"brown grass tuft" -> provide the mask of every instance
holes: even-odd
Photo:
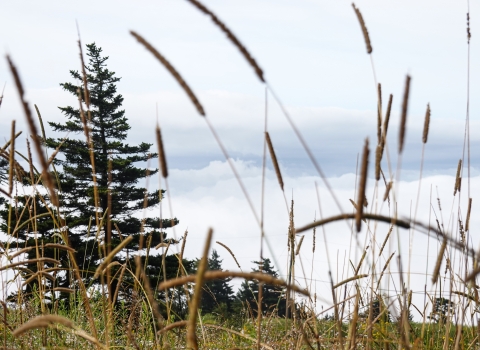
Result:
[[[402,105],[401,119],[399,131],[399,143],[398,147],[399,154],[402,153],[404,145],[406,132],[406,125],[408,106],[409,93],[410,87],[411,77],[407,74],[406,79],[404,93]]]
[[[284,190],[284,185],[282,176],[277,159],[273,146],[271,139],[268,132],[265,132],[265,135],[267,144],[271,158],[279,184],[282,190],[283,192]]]
[[[158,149],[159,159],[162,175],[165,178],[169,177],[168,176],[168,171],[166,159],[164,149],[162,137],[161,133],[161,129],[157,123],[156,130],[156,137]]]
[[[461,176],[462,160],[460,159],[458,163],[457,169],[455,182],[454,191],[453,195],[455,196],[458,190],[459,193],[461,189]]]
[[[390,116],[391,114],[391,109],[393,100],[393,96],[394,95],[390,94],[386,112],[385,119],[383,125],[383,137],[382,142],[385,142],[387,134],[389,123]]]
[[[368,55],[369,53],[370,55],[373,50],[370,40],[368,31],[365,24],[363,17],[359,9],[355,7],[355,3],[352,3],[352,6],[355,12],[361,27],[363,35],[365,40]]]
[[[366,197],[365,195],[367,178],[368,166],[369,149],[368,144],[368,137],[365,141],[364,149],[363,149],[361,169],[359,187],[357,205],[357,210],[355,219],[356,221],[356,227],[358,233],[361,229],[361,221],[363,213],[364,202]]]
[[[426,144],[428,139],[428,135],[429,129],[431,112],[429,103],[428,105],[427,103],[427,108],[425,117],[423,133],[422,140],[424,144]]]
[[[15,152],[15,120],[12,120],[10,144],[9,165],[9,180],[8,182],[9,190],[8,192],[10,196],[13,190],[13,176],[14,172]]]
[[[219,27],[221,31],[225,33],[227,37],[239,50],[250,65],[254,70],[258,78],[263,82],[265,82],[263,75],[263,72],[255,60],[245,47],[231,31],[216,15],[201,3],[197,0],[186,0],[188,1],[202,12],[210,17],[213,22]]]
[[[381,85],[382,84],[378,83],[377,88],[378,99],[377,114],[377,130],[378,144],[382,144],[382,94]]]
[[[470,218],[472,203],[472,198],[469,198],[468,206],[467,211],[466,219],[465,224],[465,232],[468,232],[469,230],[469,226]]]
[[[381,247],[379,252],[378,256],[382,256],[381,255],[391,234],[393,230],[393,225],[392,225],[389,230]]]
[[[157,58],[157,59],[170,73],[176,80],[187,94],[191,101],[195,106],[200,115],[205,116],[205,112],[202,106],[196,96],[188,85],[182,77],[178,72],[163,55],[158,52],[154,47],[141,36],[134,31],[130,31],[130,34],[136,38],[139,43],[140,43]]]
[[[362,274],[360,275],[356,274],[356,275],[346,279],[334,285],[333,288],[335,289],[343,285],[352,281],[368,277],[370,275],[366,274]]]
[[[295,229],[295,233],[298,234],[316,227],[325,225],[326,224],[338,221],[353,219],[355,219],[357,214],[342,214],[329,217],[321,220],[317,220],[312,223],[306,225]],[[375,214],[363,213],[362,217],[366,219],[373,220],[381,222],[389,223],[402,228],[408,229],[412,226],[409,222],[391,217],[380,215]],[[415,222],[415,225],[423,226],[419,222]]]
[[[375,159],[375,177],[376,181],[379,181],[381,176],[381,162],[384,148],[383,147],[384,143],[383,141],[378,144],[376,148]]]
[[[237,265],[240,270],[241,270],[241,267],[236,258],[234,254],[230,248],[224,244],[218,241],[215,242],[220,245],[226,249],[230,254],[233,258]]]
[[[447,244],[447,240],[445,239],[444,239],[441,247],[437,257],[436,263],[433,274],[432,279],[432,283],[434,284],[437,282],[439,275],[441,264],[446,248]]]

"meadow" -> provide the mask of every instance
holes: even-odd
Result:
[[[324,171],[318,157],[311,149],[291,113],[269,83],[260,64],[224,22],[198,0],[187,0],[201,13],[209,18],[215,28],[221,31],[251,68],[251,72],[264,87],[270,103],[279,108],[315,170],[318,183],[333,199],[335,215],[324,216],[317,184],[317,217],[308,224],[295,222],[295,201],[288,199],[274,141],[270,135],[266,112],[263,134],[262,193],[260,211],[256,210],[250,191],[195,91],[169,60],[143,36],[135,31],[129,33],[138,43],[138,54],[150,54],[153,67],[167,70],[176,81],[208,128],[231,170],[257,225],[260,245],[252,244],[252,249],[258,252],[259,269],[251,272],[236,260],[236,248],[213,240],[214,226],[206,232],[202,256],[188,267],[184,255],[189,233],[169,239],[162,230],[176,226],[176,218],[164,218],[160,208],[160,220],[150,220],[145,214],[150,207],[174,207],[169,188],[169,169],[161,126],[154,124],[156,140],[154,155],[144,144],[135,149],[139,158],[118,158],[119,153],[134,153],[133,148],[122,144],[127,129],[116,132],[123,114],[101,122],[110,124],[111,136],[99,134],[97,120],[102,104],[90,68],[102,63],[99,49],[87,44],[91,65],[87,65],[79,33],[80,71],[71,74],[80,82],[78,86],[65,84],[63,88],[78,97],[78,109],[62,109],[73,124],[55,125],[56,131],[76,131],[82,146],[73,138],[52,139],[45,130],[44,121],[37,106],[29,105],[16,62],[6,56],[28,126],[28,154],[19,153],[16,143],[20,133],[13,120],[9,140],[1,149],[2,165],[6,170],[2,180],[3,207],[2,228],[7,238],[2,244],[3,261],[0,270],[6,274],[1,287],[12,292],[2,303],[2,348],[76,349],[80,348],[127,349],[477,349],[480,344],[478,265],[478,251],[473,244],[470,225],[475,206],[471,193],[470,124],[468,91],[463,154],[459,154],[455,180],[451,185],[455,200],[449,209],[430,194],[428,218],[418,215],[425,151],[429,138],[432,109],[426,100],[421,141],[421,159],[417,195],[409,217],[401,216],[396,205],[400,190],[402,158],[405,148],[412,76],[405,76],[402,96],[395,96],[401,102],[398,135],[389,134],[393,96],[385,93],[377,80],[370,36],[360,9],[352,4],[371,64],[377,99],[376,138],[365,140],[357,161],[354,195],[347,203],[341,202]],[[267,164],[271,165],[285,204],[289,225],[284,231],[288,255],[285,261],[279,261],[272,250],[264,228],[264,190]],[[221,304],[211,312],[202,312],[201,306],[211,282],[232,280],[251,281],[242,285],[253,294],[254,303],[238,303],[234,312],[223,313]],[[399,244],[403,234],[413,239],[413,234],[428,236],[428,246],[421,248],[436,256],[434,265],[425,266],[421,276],[411,274],[413,247]],[[302,258],[306,254],[324,254],[328,264],[311,268],[328,270],[328,298],[308,282]],[[326,227],[339,223],[350,236],[350,245],[355,248],[343,260],[342,272],[338,273],[338,258],[328,249]],[[238,270],[209,270],[209,256],[215,244],[238,264]],[[133,179],[155,176],[160,176],[167,190],[150,192],[132,187]],[[275,266],[287,266],[286,279],[269,273],[264,259],[271,255]],[[266,310],[264,300],[271,289],[280,291],[276,305]],[[158,158],[158,170],[129,167],[131,162],[144,162],[150,164]],[[424,281],[424,292],[415,298],[413,290],[413,279]],[[117,177],[122,166],[131,170],[126,181]],[[34,194],[22,198],[18,196],[19,188],[29,189]],[[76,168],[77,152],[89,164]],[[467,15],[467,41],[470,46],[469,13]],[[139,212],[139,218],[128,222],[134,211]],[[149,251],[159,249],[161,254],[149,257]],[[175,254],[167,255],[174,245],[180,247]],[[81,222],[78,212],[70,208],[81,208],[83,217]],[[314,236],[310,246],[304,238]],[[32,152],[39,161],[35,167]]]

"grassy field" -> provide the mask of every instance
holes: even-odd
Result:
[[[395,208],[399,175],[389,173],[391,152],[395,152],[400,166],[404,148],[411,78],[406,75],[398,138],[398,149],[388,149],[387,136],[393,96],[382,97],[381,83],[377,83],[378,95],[377,140],[366,140],[359,161],[355,197],[351,199],[351,209],[331,217],[319,218],[307,226],[295,227],[292,202],[288,232],[289,258],[284,264],[290,268],[287,280],[260,273],[236,271],[208,271],[206,264],[213,243],[211,230],[206,236],[203,253],[195,275],[187,276],[180,260],[177,277],[155,285],[149,283],[139,257],[134,264],[114,265],[111,261],[133,238],[126,237],[114,250],[104,252],[94,278],[118,279],[118,285],[130,284],[131,296],[112,303],[108,288],[90,288],[80,277],[85,267],[75,264],[75,247],[68,247],[68,231],[59,229],[60,242],[56,248],[67,252],[71,263],[67,270],[74,281],[67,290],[58,288],[52,292],[70,293],[69,301],[51,303],[45,295],[51,292],[42,287],[54,272],[44,268],[45,258],[41,253],[41,243],[36,244],[36,258],[27,262],[21,259],[26,251],[13,247],[2,247],[4,256],[0,270],[8,273],[8,280],[3,282],[3,288],[13,288],[33,278],[38,280],[38,289],[28,290],[20,288],[14,300],[2,301],[2,322],[0,326],[3,349],[21,348],[70,349],[90,348],[123,349],[397,349],[477,349],[480,345],[480,329],[478,321],[479,299],[476,277],[480,271],[477,260],[479,252],[471,246],[470,233],[471,197],[467,208],[451,208],[455,224],[449,229],[439,222],[430,225],[421,220],[400,218],[394,208],[388,217],[375,210],[386,204]],[[302,232],[313,232],[320,238],[325,224],[344,221],[353,237],[367,226],[368,240],[357,242],[357,248],[363,252],[360,259],[348,255],[348,278],[334,281],[332,267],[328,265],[330,282],[329,297],[331,308],[323,310],[318,309],[316,292],[295,284],[295,274],[302,270],[301,259],[297,255],[303,243]],[[290,310],[290,317],[280,317],[275,313],[253,312],[247,308],[227,317],[217,313],[202,315],[199,307],[205,281],[228,278],[253,280],[286,288],[285,298]],[[11,199],[22,169],[30,169],[32,185],[36,180],[57,210],[47,213],[59,228],[65,227],[61,204],[58,200],[59,185],[51,159],[46,158],[41,138],[33,137],[31,141],[42,168],[35,169],[30,156],[15,154],[16,129],[13,121],[10,140],[1,150],[9,170],[2,193]],[[435,287],[435,293],[425,293],[424,305],[412,301],[408,270],[392,275],[389,267],[407,265],[412,250],[400,254],[386,248],[394,246],[397,230],[415,231],[429,236],[432,240],[431,249],[438,247],[436,263],[425,274]],[[289,113],[264,77],[263,70],[225,23],[197,0],[188,0],[200,11],[208,16],[216,27],[223,32],[249,64],[257,77],[281,109],[325,186],[336,197],[321,167]],[[170,62],[140,34],[132,31],[131,35],[139,42],[139,50],[146,48],[163,67],[175,78],[207,125],[230,166],[258,222],[259,234],[263,235],[263,218],[256,213],[248,192],[199,99]],[[37,124],[42,123],[39,112],[36,118],[24,96],[24,90],[14,63],[8,59],[29,126],[28,134],[41,135]],[[169,291],[175,288],[188,303],[188,315],[183,319],[171,315],[171,301],[156,298],[155,289]],[[269,132],[265,129],[264,159],[270,158],[283,192],[283,179]],[[156,126],[160,172],[168,187],[168,171],[160,129]],[[372,44],[360,10],[353,5],[365,41],[367,54],[372,58]],[[453,196],[459,196],[462,182],[466,185],[462,170],[470,162],[467,156],[459,162]],[[426,102],[420,181],[423,170],[423,152],[428,140],[431,112]],[[89,107],[87,102],[81,112],[87,144],[95,142],[90,136]],[[376,203],[367,209],[367,183],[374,178]],[[385,280],[395,281],[397,294],[389,294],[381,288]],[[97,218],[99,232],[109,225],[109,218],[99,211]],[[42,216],[32,207],[29,223],[33,226],[40,225]],[[38,269],[35,273],[27,271],[25,266],[36,262]],[[388,233],[378,232],[378,222],[389,226]],[[15,208],[13,198],[7,206],[13,219]],[[7,221],[11,238],[19,230]],[[87,79],[83,71],[85,86],[83,102],[88,94]],[[263,244],[257,248],[261,259],[266,249]],[[95,204],[99,195],[95,192],[92,197]],[[226,247],[234,258],[235,249]],[[37,197],[43,201],[41,191]]]

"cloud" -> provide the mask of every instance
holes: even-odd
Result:
[[[188,258],[199,257],[202,251],[207,230],[211,226],[214,231],[214,239],[230,247],[244,270],[249,271],[253,266],[251,262],[260,258],[260,229],[244,196],[227,163],[215,161],[203,168],[186,170],[172,169],[169,175],[171,200],[174,214],[181,222],[175,229],[177,238],[188,230],[185,254]],[[316,234],[316,253],[312,255],[313,235],[311,230],[297,236],[305,235],[296,270],[297,282],[304,286],[310,282],[319,295],[329,295],[328,256],[335,283],[351,276],[350,261],[356,266],[366,245],[371,246],[362,271],[368,273],[367,269],[372,263],[372,249],[376,257],[389,229],[388,225],[368,222],[369,232],[364,228],[360,235],[353,231],[351,222],[337,222],[318,228]],[[331,194],[317,176],[284,176],[287,204],[273,172],[267,169],[265,185],[265,205],[264,210],[266,243],[263,248],[264,256],[274,259],[274,264],[285,278],[287,267],[287,236],[289,221],[286,203],[289,207],[293,196],[295,226],[299,227],[318,219],[340,214]],[[419,185],[418,181],[399,181],[395,195],[399,218],[412,219],[437,227],[436,219],[443,228],[458,240],[458,207],[465,225],[467,198],[467,180],[463,180],[460,205],[458,195],[453,197],[454,176],[435,175],[422,178],[417,212],[415,211]],[[430,278],[437,257],[438,243],[435,237],[428,238],[425,232],[395,229],[380,259],[375,258],[377,269],[382,269],[391,252],[402,256],[402,271],[410,271],[411,289],[415,291],[423,291],[427,272],[427,290],[432,289]],[[234,163],[252,200],[256,214],[260,216],[261,186],[262,168],[251,163],[238,160]],[[344,212],[354,212],[349,199],[356,200],[355,191],[356,175],[346,173],[342,176],[327,178]],[[374,180],[369,178],[367,197],[369,204],[367,210],[390,216],[394,214],[394,200],[382,202],[385,186],[380,182],[377,190]],[[382,287],[392,296],[399,284],[398,265],[395,259],[391,263],[392,279],[385,278]],[[475,248],[479,246],[478,231],[480,219],[475,215],[471,215],[469,243]],[[223,268],[237,270],[232,257],[220,245],[212,244],[223,260]],[[480,175],[470,179],[470,193],[477,193],[480,189]],[[322,210],[320,215],[315,187],[317,182]],[[166,200],[163,205],[164,217],[169,215]],[[320,303],[325,306],[329,303],[324,300]],[[370,243],[375,235],[375,244]]]

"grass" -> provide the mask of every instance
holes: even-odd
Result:
[[[158,286],[150,286],[142,273],[141,264],[137,264],[136,272],[123,266],[124,274],[134,278],[134,294],[129,302],[122,301],[114,308],[105,292],[88,290],[82,282],[78,265],[71,268],[77,282],[69,303],[45,304],[44,290],[34,290],[32,298],[19,292],[17,304],[2,303],[3,314],[0,326],[4,348],[37,348],[60,349],[66,348],[151,349],[185,348],[228,349],[250,348],[265,349],[383,349],[404,348],[427,349],[476,349],[480,343],[480,330],[477,326],[477,311],[480,304],[477,287],[474,283],[479,270],[476,258],[479,252],[470,247],[466,238],[470,232],[471,198],[466,212],[456,218],[459,224],[456,230],[450,232],[437,220],[438,225],[433,227],[416,218],[417,207],[411,221],[400,220],[395,209],[390,216],[381,215],[380,210],[367,213],[366,193],[370,154],[375,154],[375,204],[379,207],[396,201],[408,113],[410,77],[406,77],[400,124],[397,172],[393,174],[385,170],[391,168],[387,137],[392,98],[391,94],[386,112],[382,111],[381,85],[376,82],[378,90],[378,106],[377,145],[367,139],[363,150],[355,201],[351,200],[353,211],[342,212],[340,203],[315,157],[279,98],[265,78],[259,65],[241,42],[219,18],[197,0],[188,0],[199,10],[209,16],[251,66],[257,76],[279,105],[318,173],[335,200],[339,211],[338,215],[319,219],[303,227],[294,227],[292,202],[289,233],[288,281],[278,280],[260,273],[206,271],[205,263],[211,243],[211,229],[205,243],[204,253],[196,276],[186,276],[179,270],[177,279],[166,281]],[[317,297],[314,291],[294,285],[296,271],[301,271],[302,259],[297,255],[304,238],[297,236],[302,232],[320,229],[334,221],[344,221],[353,238],[366,226],[369,232],[368,241],[355,243],[363,253],[356,265],[354,256],[349,256],[352,265],[346,267],[351,273],[343,280],[334,281],[328,255],[332,308],[322,312],[316,307]],[[249,309],[228,317],[219,314],[200,315],[199,302],[204,282],[209,279],[231,277],[256,280],[288,287],[287,298],[302,300],[298,310],[293,310],[291,319],[278,317],[273,313],[253,318]],[[405,229],[422,232],[439,241],[436,264],[428,273],[437,291],[431,295],[425,292],[425,305],[412,304],[412,291],[407,289],[410,270],[402,271],[401,266],[411,259],[411,251],[400,253],[387,253],[384,246],[394,244],[393,229]],[[172,74],[206,122],[230,166],[257,220],[260,233],[263,237],[263,216],[255,211],[248,191],[196,95],[170,62],[140,35],[132,31],[132,35]],[[180,320],[170,313],[169,304],[155,299],[153,288],[168,289],[181,286],[189,303],[187,320]],[[18,135],[13,121],[10,141],[2,149],[2,156],[9,161],[9,188],[1,192],[10,197],[13,191],[13,179],[18,177],[23,168],[15,155],[15,139]],[[42,184],[47,188],[55,205],[57,185],[50,169],[51,159],[46,159],[38,137],[32,139],[41,164]],[[29,126],[31,134],[37,135],[38,131],[14,63],[8,58]],[[268,149],[282,192],[283,181],[272,141],[265,122],[264,168]],[[359,9],[354,6],[371,60],[375,80],[372,47],[366,24]],[[95,273],[95,277],[110,276],[110,261],[120,250],[115,249],[104,255],[104,260]],[[157,138],[162,176],[167,180],[168,172],[160,130],[157,126]],[[455,305],[427,313],[436,302],[438,295],[446,295]],[[422,177],[424,149],[428,139],[430,107],[427,103],[423,140],[420,181]],[[86,111],[81,110],[87,142],[93,142],[88,134],[89,120],[88,90],[85,89]],[[388,294],[380,288],[385,279],[397,282],[397,293]],[[460,189],[464,162],[459,160],[454,197]],[[11,262],[0,269],[16,273],[25,262],[15,263]],[[391,229],[382,241],[377,222],[387,223]],[[389,268],[395,261],[400,267],[400,274],[393,276]],[[34,172],[30,156],[20,161]],[[41,271],[32,278],[47,279],[49,271]],[[410,316],[414,311],[423,316],[421,320],[413,320]],[[51,213],[52,218],[62,223],[62,216]],[[263,257],[263,243],[268,241],[262,240],[258,256]],[[160,312],[161,307],[167,310],[166,319]],[[236,252],[226,247],[234,259]],[[38,262],[42,259],[37,246]],[[18,278],[7,283],[13,284],[19,282]],[[122,244],[126,245],[131,238],[127,237]],[[444,268],[444,278],[438,278]],[[38,220],[34,211],[32,221]],[[64,247],[73,257],[74,252]],[[297,298],[303,293],[304,299]]]

